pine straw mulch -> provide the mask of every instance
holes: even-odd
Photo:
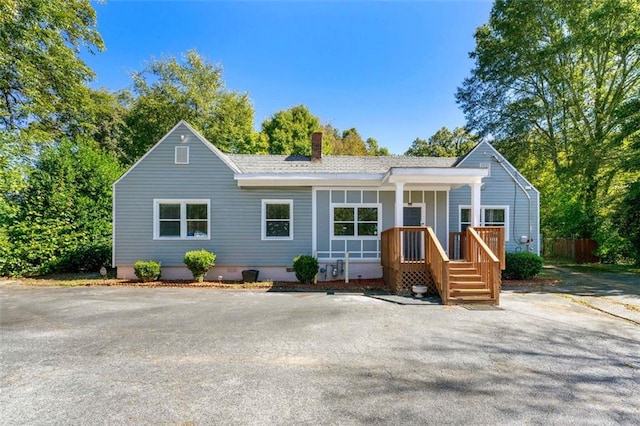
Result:
[[[214,281],[196,282],[189,280],[163,280],[143,283],[137,280],[91,278],[77,279],[71,279],[47,277],[48,278],[21,278],[13,280],[23,285],[36,286],[110,286],[158,288],[162,287],[175,288],[210,288],[228,290],[240,290],[293,291],[330,291],[363,292],[377,291],[384,292],[392,292],[382,279],[356,279],[346,283],[342,280],[319,282],[315,284],[304,284],[297,282],[267,281],[263,282],[247,283],[231,281]],[[502,288],[536,288],[558,285],[561,280],[546,278],[535,278],[528,280],[502,280]]]
[[[97,282],[86,285],[113,285],[131,287],[167,287],[190,288],[209,288],[233,290],[243,289],[252,290],[285,291],[351,291],[355,292],[378,291],[384,291],[388,292],[389,288],[385,285],[382,279],[357,279],[346,283],[343,281],[335,281],[319,282],[315,284],[304,284],[297,282],[272,282],[268,281],[264,282],[247,283],[223,281],[222,282],[214,281],[196,282],[188,280],[166,280],[143,283],[135,280],[107,280],[107,282]]]
[[[108,286],[146,288],[209,288],[227,290],[255,290],[278,291],[340,291],[361,292],[376,291],[389,292],[389,288],[384,283],[382,279],[361,279],[351,280],[348,284],[341,280],[321,282],[314,284],[304,284],[297,282],[267,281],[251,283],[244,283],[240,281],[210,281],[198,282],[190,280],[163,280],[148,282],[143,282],[136,280],[117,279],[113,278],[103,279],[99,277],[80,277],[69,274],[62,276],[52,276],[8,279],[8,282],[37,287],[48,286],[76,287],[83,286]]]

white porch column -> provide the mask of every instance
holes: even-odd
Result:
[[[481,212],[481,182],[476,182],[471,185],[471,226],[480,226]]]
[[[396,182],[395,185],[395,227],[403,227],[403,211],[404,199],[403,194],[404,182]]]

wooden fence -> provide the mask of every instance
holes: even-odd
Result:
[[[577,263],[600,263],[600,258],[595,254],[598,246],[596,241],[587,239],[557,239],[545,238],[543,246],[543,257],[549,261],[569,261]]]

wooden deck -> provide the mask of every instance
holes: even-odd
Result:
[[[466,304],[470,303],[499,304],[499,297],[501,282],[501,269],[504,269],[504,227],[469,227],[465,233],[455,233],[457,252],[462,259],[450,260],[434,233],[430,227],[396,227],[384,231],[381,236],[383,276],[386,284],[398,294],[410,294],[412,285],[426,285],[431,293],[440,295],[443,304]]]

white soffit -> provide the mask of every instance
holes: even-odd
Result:
[[[383,182],[387,183],[428,183],[451,184],[464,184],[479,183],[483,178],[488,176],[490,170],[483,168],[394,168],[390,169],[385,176]]]
[[[392,168],[384,175],[378,174],[318,173],[289,173],[255,174],[235,173],[234,178],[240,187],[254,187],[275,186],[279,187],[294,186],[354,186],[352,185],[378,187],[396,183],[437,185],[454,187],[466,184],[479,183],[483,177],[487,177],[489,172],[483,168]]]
[[[238,182],[238,186],[243,187],[261,187],[270,186],[274,187],[299,186],[334,186],[338,185],[351,186],[355,185],[376,187],[380,186],[383,176],[379,174],[280,174],[246,174],[240,173],[234,175],[234,179]]]

